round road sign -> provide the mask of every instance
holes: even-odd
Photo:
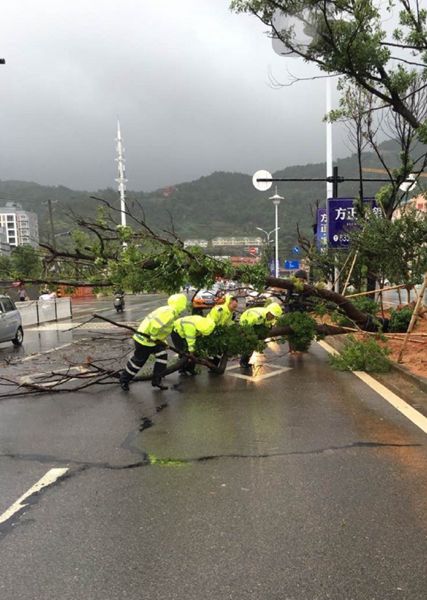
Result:
[[[259,191],[266,191],[270,189],[272,185],[272,181],[265,182],[257,181],[260,179],[272,179],[271,173],[265,170],[259,170],[253,175],[252,182],[255,188]]]

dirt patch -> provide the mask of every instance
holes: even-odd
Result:
[[[403,366],[414,375],[421,376],[427,379],[427,310],[425,306],[420,316],[418,319],[405,347],[401,362],[398,363],[398,357],[404,342],[405,337],[405,333],[391,333],[385,335],[386,341],[384,344],[390,351],[389,357],[392,361]],[[334,325],[329,316],[327,315],[322,318],[323,323]],[[383,316],[390,317],[389,311],[385,311]],[[363,333],[353,335],[360,336],[365,336],[370,334]]]
[[[427,378],[427,320],[424,318],[418,320],[413,334],[411,334],[407,343],[400,363],[413,373]],[[403,345],[405,336],[397,333],[394,337],[387,336],[386,346],[391,350],[390,359],[397,363],[398,356]]]

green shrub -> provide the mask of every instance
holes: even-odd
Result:
[[[340,355],[330,356],[329,361],[332,366],[338,370],[347,371],[386,372],[390,370],[391,363],[388,357],[390,351],[386,348],[380,346],[374,337],[370,336],[366,339],[361,340],[350,334],[345,342],[344,347]]]
[[[286,336],[292,349],[297,351],[306,352],[309,348],[313,339],[316,337],[316,323],[314,319],[305,313],[297,312],[291,312],[282,316],[277,323],[278,326],[286,325],[292,328],[293,333]]]
[[[266,345],[263,339],[259,339],[259,336],[267,337],[269,328],[262,326],[253,327],[249,326],[244,327],[237,324],[232,324],[231,326],[225,327],[217,327],[212,334],[206,337],[198,337],[196,343],[196,353],[200,356],[205,357],[221,355],[226,351],[229,357],[236,356],[243,354],[252,354],[253,351],[262,352]]]
[[[380,307],[378,303],[371,298],[362,296],[352,299],[352,304],[359,310],[366,313],[374,316],[380,311]]]
[[[409,307],[405,307],[400,310],[392,310],[390,318],[389,331],[394,332],[406,332],[408,328],[413,312],[413,309]]]

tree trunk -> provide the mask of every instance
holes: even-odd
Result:
[[[372,317],[368,314],[361,311],[354,306],[351,301],[344,296],[333,291],[322,288],[317,288],[311,285],[304,284],[303,288],[303,292],[307,295],[320,298],[329,302],[336,304],[350,320],[354,322],[360,329],[368,331],[374,331],[378,329],[373,322]],[[294,290],[294,286],[291,280],[287,280],[273,277],[268,277],[266,281],[267,286],[281,289]]]

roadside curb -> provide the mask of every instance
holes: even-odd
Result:
[[[406,379],[417,386],[421,390],[427,394],[427,378],[420,376],[416,375],[411,372],[404,366],[394,362],[391,362],[392,369],[397,372],[401,375]]]
[[[406,367],[395,362],[391,361],[391,371],[396,373],[400,375],[408,381],[417,387],[421,392],[427,393],[427,378],[420,376],[416,375],[409,371]],[[328,343],[338,351],[341,351],[343,347],[346,334],[342,334],[337,336],[327,336],[325,339]],[[380,374],[370,373],[374,378]]]

